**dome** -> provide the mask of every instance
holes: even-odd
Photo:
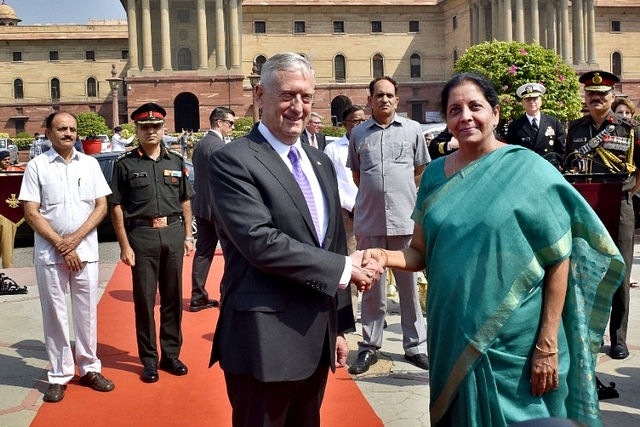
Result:
[[[5,0],[2,0],[2,4],[0,4],[0,20],[5,22],[10,21],[14,23],[20,22],[21,21],[17,16],[13,8],[12,8],[6,4]]]

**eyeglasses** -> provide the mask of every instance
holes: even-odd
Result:
[[[231,120],[225,119],[217,119],[223,122],[226,122],[229,126],[234,127],[234,124],[235,122]]]
[[[151,129],[152,130],[157,132],[164,128],[164,124],[162,123],[157,123],[155,124],[146,124],[138,125],[141,130],[145,132]]]
[[[322,124],[322,122],[310,121],[309,123],[317,126],[321,126]]]
[[[360,124],[366,121],[366,119],[354,119],[350,120],[348,119],[343,121],[348,122],[356,124]]]

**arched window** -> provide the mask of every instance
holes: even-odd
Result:
[[[458,59],[458,50],[456,49],[454,49],[453,54],[453,62],[454,68],[456,64]]]
[[[181,48],[178,52],[178,70],[192,70],[192,64],[191,51],[187,48]]]
[[[619,77],[622,75],[622,56],[620,52],[613,52],[612,56],[611,57],[611,69],[613,74]]]
[[[50,82],[50,88],[51,96],[52,100],[59,100],[60,98],[60,83],[59,79],[56,78],[52,78]]]
[[[14,80],[14,85],[13,83],[14,89],[14,98],[17,99],[22,99],[24,98],[24,94],[23,81],[19,78]]]
[[[97,83],[95,78],[91,77],[87,79],[87,96],[90,97],[97,97]]]
[[[258,74],[260,74],[261,73],[261,69],[264,63],[265,63],[267,59],[264,55],[260,55],[255,58],[255,62],[258,70]]]
[[[411,55],[410,60],[410,76],[413,78],[417,78],[421,77],[421,60],[420,55],[414,53],[414,54]]]
[[[340,54],[335,56],[334,61],[334,73],[336,81],[346,81],[346,61],[343,55]]]
[[[375,54],[372,59],[373,77],[376,78],[383,77],[384,75],[384,64],[382,55],[378,54]]]

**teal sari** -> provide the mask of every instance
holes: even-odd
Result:
[[[595,363],[608,317],[613,293],[624,277],[624,262],[603,224],[581,195],[546,161],[534,152],[521,147],[505,146],[486,155],[447,179],[444,175],[444,158],[436,160],[425,169],[412,219],[423,228],[426,246],[425,263],[428,277],[427,318],[430,365],[431,423],[458,426],[507,426],[515,422],[544,417],[568,418],[594,426],[601,426],[595,375]],[[570,257],[568,289],[559,334],[559,388],[540,397],[532,396],[530,389],[530,361],[537,340],[543,308],[545,268]]]

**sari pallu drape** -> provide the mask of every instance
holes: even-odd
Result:
[[[457,426],[505,426],[518,421],[553,416],[570,418],[595,426],[601,425],[595,379],[595,362],[608,318],[612,295],[624,277],[624,263],[614,243],[596,214],[582,197],[550,164],[533,152],[520,147],[505,146],[479,159],[448,179],[444,178],[444,159],[438,159],[428,166],[423,177],[413,218],[424,230],[426,249],[425,261],[429,285],[427,296],[427,318],[431,381],[431,423],[436,426],[443,418]],[[530,393],[530,360],[536,344],[543,308],[545,267],[568,258],[570,262],[569,284],[559,334],[559,389],[537,397]]]

